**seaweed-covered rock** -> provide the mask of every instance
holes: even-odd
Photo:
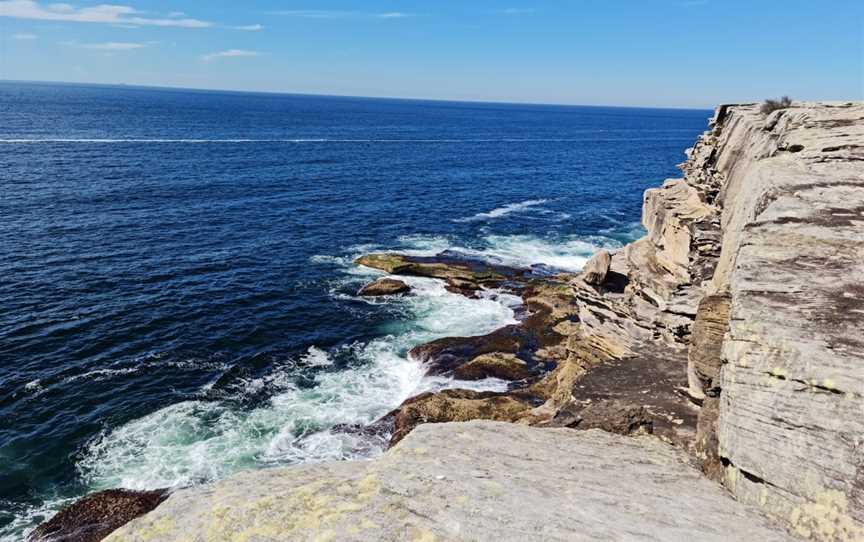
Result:
[[[529,343],[529,334],[523,325],[508,325],[485,335],[470,337],[446,337],[416,346],[410,350],[410,357],[427,365],[429,374],[448,374],[466,363],[482,355],[494,353],[516,354],[527,347]]]
[[[393,431],[390,443],[392,447],[420,424],[476,420],[514,421],[529,409],[530,405],[510,395],[491,392],[480,392],[469,390],[454,389],[433,393],[425,393],[409,399],[387,416],[393,422]]]
[[[152,510],[168,497],[168,490],[137,491],[122,489],[111,489],[93,493],[82,498],[59,512],[46,522],[38,526],[28,537],[28,542],[99,542],[115,530],[132,520]]]
[[[505,380],[522,380],[530,377],[532,373],[527,363],[512,353],[495,352],[488,354],[483,354],[458,367],[454,372],[454,377],[464,380],[478,380],[486,378],[497,378]]]
[[[525,271],[499,266],[495,266],[479,261],[446,257],[420,257],[389,253],[375,253],[362,256],[355,260],[355,264],[381,270],[391,274],[436,278],[444,280],[454,289],[460,291],[470,291],[498,285],[510,277],[526,273]]]

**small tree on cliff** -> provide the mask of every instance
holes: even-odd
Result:
[[[770,99],[766,99],[760,108],[760,112],[765,115],[767,115],[778,109],[784,109],[790,107],[792,102],[791,98],[788,96],[784,96],[778,100]]]

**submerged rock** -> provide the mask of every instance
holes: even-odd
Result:
[[[359,290],[358,295],[371,297],[374,296],[397,295],[409,292],[411,288],[404,282],[396,279],[386,278],[382,278],[364,286]]]
[[[132,520],[154,509],[168,497],[168,490],[138,491],[119,489],[112,489],[93,493],[82,498],[59,512],[46,522],[38,526],[28,537],[28,542],[99,542],[115,530]]]
[[[689,466],[685,455],[658,441],[644,438],[627,438],[598,431],[532,428],[515,424],[479,421],[464,423],[430,424],[418,428],[383,456],[370,461],[338,462],[240,473],[214,485],[179,490],[154,511],[111,534],[109,542],[227,541],[238,540],[269,542],[295,540],[382,541],[497,541],[645,540],[719,542],[733,540],[769,542],[791,541],[791,537],[749,508],[733,500],[722,488],[703,477],[697,470]]]

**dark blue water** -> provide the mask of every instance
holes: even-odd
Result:
[[[11,540],[69,499],[98,488],[175,486],[215,479],[243,468],[376,454],[379,444],[329,430],[334,424],[370,422],[419,390],[460,384],[427,378],[405,354],[412,345],[444,335],[484,333],[512,321],[516,299],[494,291],[476,301],[449,294],[433,280],[413,280],[417,296],[367,303],[352,294],[376,273],[352,267],[351,258],[367,250],[396,249],[429,255],[447,249],[513,265],[541,264],[575,271],[598,246],[616,247],[636,235],[643,190],[677,174],[674,166],[706,125],[707,111],[455,103],[55,85],[0,83],[0,538]],[[471,385],[492,390],[501,384],[490,380]]]

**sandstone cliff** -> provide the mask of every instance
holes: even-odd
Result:
[[[764,118],[752,107],[720,107],[712,133],[703,137],[690,159],[690,167],[701,170],[709,185],[719,187],[716,200],[721,209],[722,248],[713,278],[702,288],[721,303],[705,304],[706,320],[719,315],[727,324],[719,358],[715,349],[691,350],[691,363],[705,368],[713,394],[705,409],[719,411],[713,430],[724,484],[742,501],[756,504],[794,527],[800,534],[823,540],[864,540],[864,342],[864,106],[848,104],[798,104]]]
[[[755,105],[720,106],[711,122],[711,130],[701,137],[682,166],[685,177],[646,192],[642,221],[649,234],[616,255],[630,280],[626,290],[628,315],[670,345],[684,344],[688,351],[688,392],[701,405],[695,450],[705,473],[723,483],[740,501],[757,505],[802,536],[819,540],[864,540],[864,288],[864,105],[799,103],[764,116]],[[593,332],[603,335],[610,323],[601,321]]]
[[[799,103],[764,116],[757,105],[722,105],[681,166],[684,176],[645,193],[642,221],[647,235],[614,254],[599,253],[580,275],[547,276],[442,255],[438,259],[389,254],[366,255],[357,262],[393,275],[419,275],[443,279],[451,290],[469,296],[486,287],[508,288],[521,295],[527,310],[522,322],[480,337],[453,337],[418,346],[410,354],[432,372],[470,380],[492,376],[513,382],[507,393],[448,390],[413,397],[370,428],[396,445],[383,457],[372,462],[344,463],[246,473],[212,486],[176,491],[162,506],[114,533],[111,540],[291,540],[295,539],[382,540],[573,540],[599,538],[614,540],[783,540],[793,535],[822,541],[864,540],[864,104]],[[480,419],[499,422],[440,423]]]

